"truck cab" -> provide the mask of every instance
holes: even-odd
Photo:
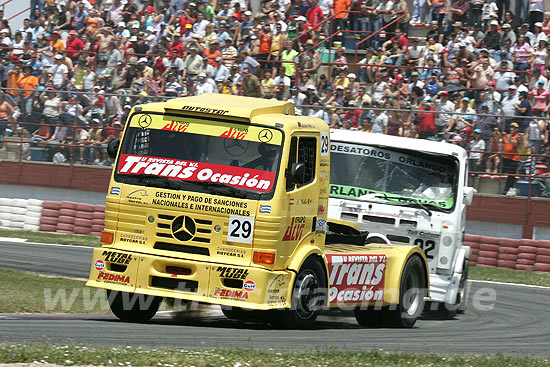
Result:
[[[331,134],[331,175],[328,217],[356,222],[361,230],[368,233],[366,243],[389,243],[397,245],[415,245],[423,250],[428,260],[430,273],[430,297],[426,300],[436,302],[451,317],[464,306],[466,281],[471,250],[462,244],[466,220],[466,206],[471,203],[474,190],[467,186],[467,152],[462,148],[452,144],[353,131],[333,130]]]
[[[102,247],[95,250],[88,285],[107,289],[112,312],[123,320],[146,320],[154,315],[162,298],[177,299],[222,305],[228,317],[242,317],[240,310],[270,311],[271,319],[283,326],[300,327],[309,325],[323,307],[331,306],[329,292],[331,271],[337,267],[342,274],[332,283],[343,282],[354,262],[341,254],[367,255],[357,259],[357,264],[369,264],[362,283],[348,289],[335,288],[334,304],[338,304],[338,293],[343,303],[345,292],[359,291],[352,304],[370,304],[377,300],[382,307],[401,304],[407,313],[399,287],[403,276],[412,274],[417,278],[418,300],[427,285],[425,257],[416,246],[398,247],[337,249],[338,255],[327,250],[327,215],[330,169],[330,147],[328,126],[322,120],[294,115],[294,106],[289,102],[210,94],[133,107],[122,140],[110,142],[109,151],[116,159],[106,201],[105,230],[102,234]],[[407,325],[417,318],[415,314],[398,316]],[[376,280],[376,286],[363,291],[370,296],[361,295],[361,289]],[[130,298],[137,295],[142,300],[132,305]]]

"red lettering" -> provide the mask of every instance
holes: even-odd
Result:
[[[221,134],[220,137],[232,138],[233,128],[230,128],[230,129]]]
[[[188,124],[176,123],[175,121],[171,121],[171,123],[165,125],[162,129],[162,130],[166,130],[178,132],[185,132],[189,125]]]
[[[171,121],[171,123],[165,125],[162,129],[163,130],[172,130],[174,126],[174,121]]]
[[[219,136],[221,137],[243,140],[247,134],[249,132],[247,131],[241,131],[235,130],[232,128],[230,128],[230,129],[224,132]]]
[[[303,233],[303,229],[305,225],[305,223],[300,224],[296,224],[295,222],[295,218],[293,217],[291,221],[291,223],[287,228],[283,237],[282,241],[293,241],[297,240],[301,238]]]

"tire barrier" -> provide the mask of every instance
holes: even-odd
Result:
[[[96,205],[66,201],[45,201],[33,199],[20,199],[0,198],[0,228],[51,232],[71,234],[76,234],[100,236],[104,227],[105,209],[105,205]]]
[[[550,273],[550,241],[542,240],[518,239],[510,239],[490,237],[475,235],[464,235],[464,245],[471,247],[472,253],[470,264],[474,266],[496,267],[500,268],[516,270],[532,270],[538,272]]]
[[[41,214],[43,207],[43,201],[35,199],[24,199],[0,198],[0,228],[11,229],[38,231],[40,226]]]
[[[22,199],[0,198],[0,228],[52,232],[100,236],[104,228],[105,206],[67,201],[45,201],[34,199]],[[464,245],[471,247],[472,253],[470,261],[471,266],[482,266],[521,270],[531,270],[550,273],[550,241],[543,240],[517,239],[511,239],[481,236],[477,235],[464,235]]]

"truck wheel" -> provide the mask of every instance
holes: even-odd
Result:
[[[272,324],[276,327],[300,329],[310,327],[317,317],[319,312],[326,303],[327,280],[325,274],[324,269],[320,261],[314,258],[309,258],[302,266],[297,275],[293,289],[290,309],[280,310],[274,318]]]
[[[107,290],[107,296],[110,308],[114,315],[123,321],[142,322],[148,321],[155,315],[159,308],[163,297],[156,297],[154,296]]]
[[[426,284],[426,275],[422,261],[419,256],[414,255],[408,259],[403,271],[401,279],[399,302],[396,309],[388,309],[385,313],[383,322],[388,326],[395,327],[412,328],[423,311],[425,302],[424,299],[427,293]]]
[[[457,314],[461,314],[465,313],[467,306],[467,286],[469,271],[469,267],[470,263],[469,260],[465,260],[465,262],[463,268],[463,272],[460,285],[459,286],[459,290],[458,295],[460,298],[458,303]]]
[[[353,311],[358,324],[363,327],[379,327],[383,326],[383,321],[386,316],[387,312],[385,308],[381,310],[372,310],[368,309],[364,310],[358,308]]]
[[[461,314],[465,312],[467,304],[467,299],[466,288],[468,276],[469,268],[469,260],[465,260],[463,267],[463,271],[459,286],[456,302],[455,304],[441,303],[438,309],[439,317],[445,319],[453,319],[457,314]]]
[[[400,301],[398,305],[387,306],[380,309],[369,309],[363,310],[359,309],[355,309],[354,314],[359,325],[366,327],[398,327],[409,328],[413,327],[416,321],[420,316],[424,309],[424,299],[427,291],[425,286],[426,282],[426,276],[422,262],[419,256],[415,255],[408,259],[402,274],[400,288]]]

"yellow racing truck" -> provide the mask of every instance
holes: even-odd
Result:
[[[341,220],[327,221],[330,169],[330,146],[328,125],[320,119],[295,115],[293,103],[218,94],[205,94],[133,107],[121,140],[112,140],[108,146],[108,153],[116,159],[106,199],[105,229],[101,236],[102,247],[94,250],[88,286],[107,289],[111,310],[120,319],[130,321],[147,321],[155,315],[163,298],[221,305],[225,315],[240,320],[250,316],[271,322],[275,327],[304,328],[311,325],[321,310],[328,308],[354,310],[357,321],[364,326],[412,327],[422,311],[429,287],[428,267],[425,255],[419,247],[387,244],[364,244],[368,233],[361,232],[357,224]]]

